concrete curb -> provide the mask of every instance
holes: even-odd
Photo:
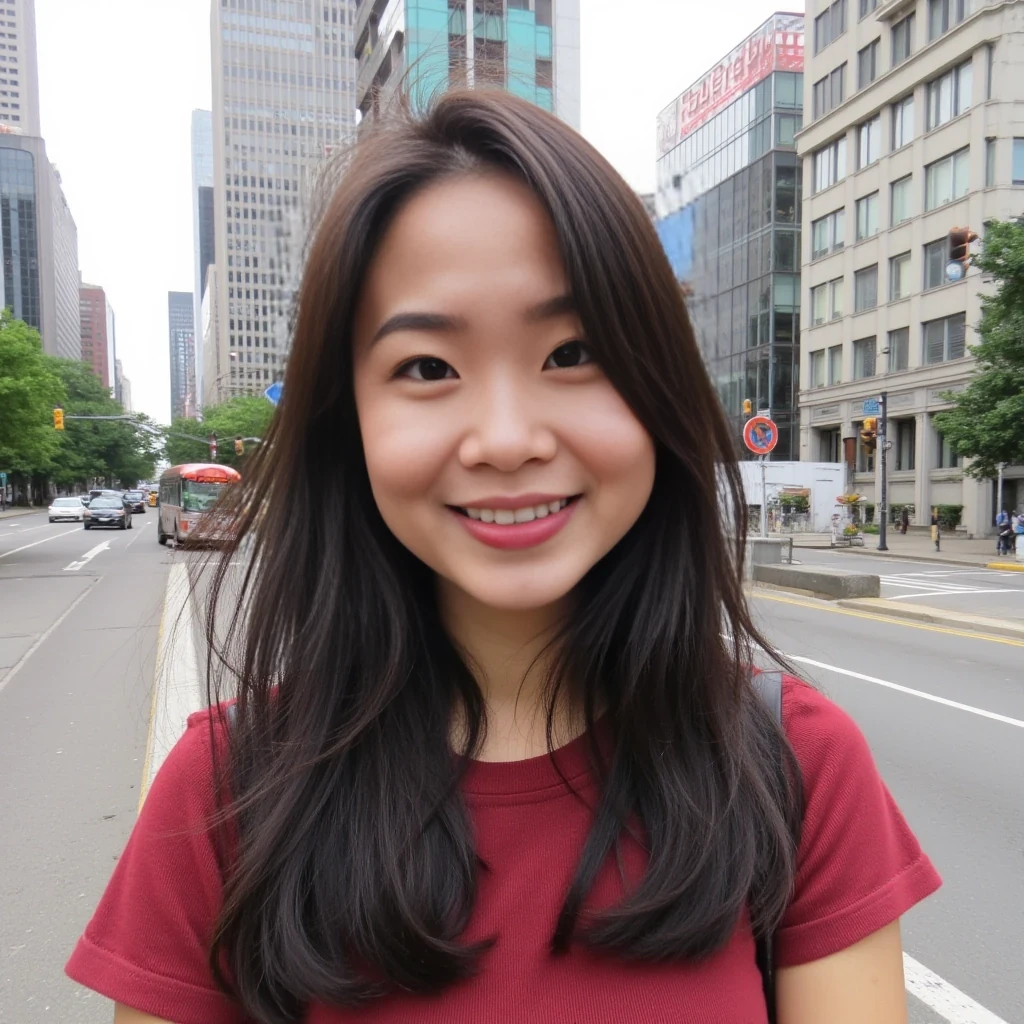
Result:
[[[1018,562],[1008,563],[996,562],[986,563],[986,568],[996,570],[1018,572],[1024,572],[1024,563]]]
[[[863,557],[874,557],[880,559],[884,559],[921,562],[959,566],[966,565],[978,568],[990,567],[983,560],[984,556],[977,556],[977,559],[963,558],[936,557],[935,553],[923,554],[913,554],[895,553],[890,551],[880,552],[873,548],[852,548],[832,549],[826,546],[808,546],[804,547],[794,544],[794,559],[796,551],[833,550],[840,551],[844,554],[849,553]]]
[[[911,604],[879,598],[850,598],[833,602],[839,606],[893,618],[922,622],[1024,641],[1024,622],[1017,624],[1006,620],[949,612],[927,606]]]
[[[21,517],[34,514],[45,514],[46,508],[30,508],[32,509],[21,510],[13,512],[7,511],[0,513],[0,521]]]

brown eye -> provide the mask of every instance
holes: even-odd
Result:
[[[586,364],[593,361],[593,358],[585,345],[579,341],[572,341],[564,344],[555,349],[546,362],[544,369],[570,368]]]
[[[397,371],[396,376],[417,380],[429,382],[458,377],[452,366],[443,360],[432,357],[422,357],[407,362]]]

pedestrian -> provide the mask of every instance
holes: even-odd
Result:
[[[900,515],[900,530],[901,534],[906,535],[909,525],[909,512],[907,506],[905,505],[901,508]]]
[[[890,796],[853,719],[809,685],[783,677],[784,727],[757,694],[748,652],[772,647],[750,618],[742,581],[744,494],[732,433],[702,361],[677,281],[637,195],[587,142],[552,115],[505,92],[450,92],[424,114],[396,116],[361,133],[318,220],[300,289],[282,405],[233,496],[238,537],[252,537],[251,573],[238,580],[228,550],[210,589],[211,700],[230,679],[238,702],[199,712],[161,766],[99,907],[66,967],[71,977],[138,1012],[124,1020],[210,1022],[563,1022],[606,1024],[765,1022],[775,978],[784,1024],[897,1024],[906,1018],[899,917],[940,883]]]
[[[937,510],[933,509],[931,515],[931,539],[935,546],[937,553],[940,549],[940,522]]]
[[[997,534],[997,554],[1006,554],[1008,546],[1006,538],[1012,533],[1011,522],[1011,517],[1005,508],[997,513],[995,522]]]

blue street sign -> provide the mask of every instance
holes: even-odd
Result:
[[[279,381],[275,381],[265,390],[264,395],[273,405],[277,406],[281,399],[283,391],[283,384]]]
[[[875,416],[879,415],[881,410],[879,399],[865,399],[863,402],[862,414],[866,416]]]

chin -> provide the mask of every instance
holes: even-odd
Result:
[[[583,573],[555,573],[541,566],[526,571],[505,571],[492,569],[479,575],[459,573],[447,575],[448,582],[480,605],[499,611],[520,612],[539,610],[556,606],[564,602],[582,578]]]

